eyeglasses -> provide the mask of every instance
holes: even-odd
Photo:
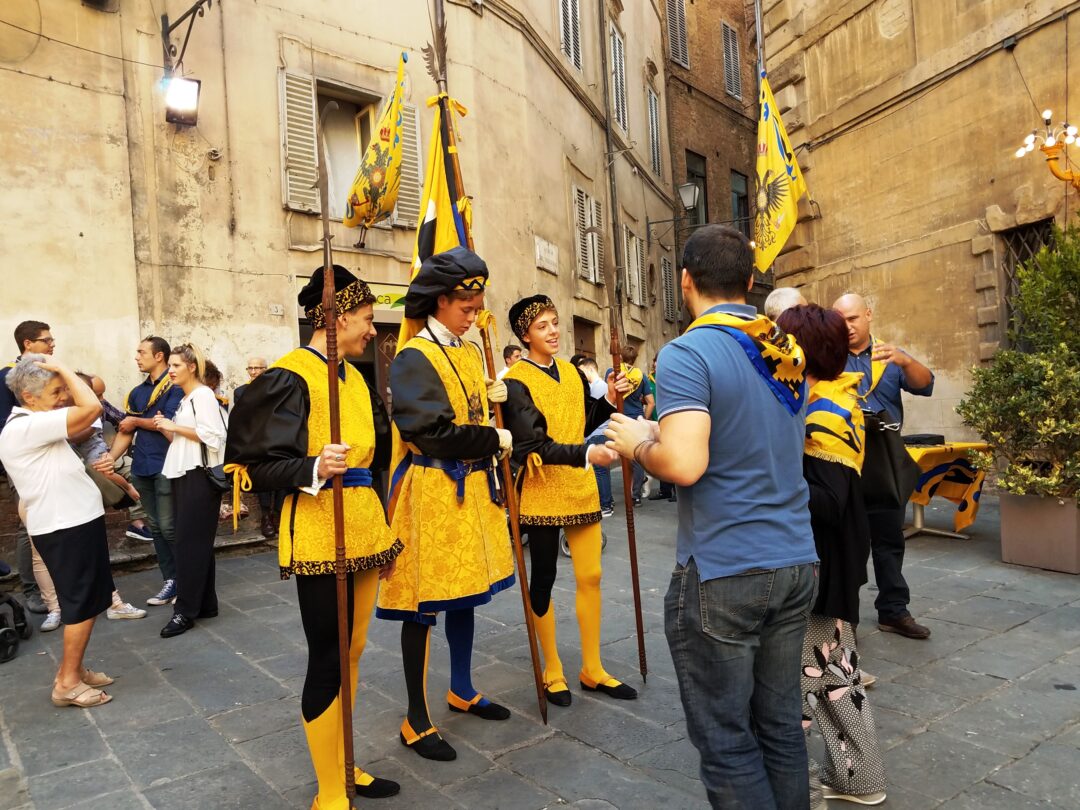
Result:
[[[260,370],[266,370],[267,366],[249,366],[245,368],[247,371]]]
[[[48,345],[52,346],[56,344],[56,340],[50,337],[48,338],[36,338],[33,342],[42,342]]]

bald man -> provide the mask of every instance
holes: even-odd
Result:
[[[764,304],[764,310],[767,317],[775,322],[782,313],[788,309],[798,306],[805,306],[807,301],[799,289],[792,287],[780,287],[773,290],[767,297]]]
[[[876,412],[886,411],[891,423],[902,425],[903,418],[902,390],[917,396],[931,396],[935,377],[929,369],[902,350],[887,343],[877,341],[871,336],[872,311],[864,298],[856,293],[847,293],[836,300],[832,307],[846,319],[850,348],[845,370],[864,374],[858,389],[865,410]],[[871,534],[871,548],[878,594],[875,603],[879,618],[879,629],[915,639],[927,639],[931,629],[917,623],[909,612],[910,591],[902,572],[905,543],[903,527],[907,504],[891,509],[867,508]],[[885,363],[876,384],[872,380],[873,363]],[[866,460],[867,465],[875,462],[869,455]]]

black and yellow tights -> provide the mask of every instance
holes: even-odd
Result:
[[[336,578],[332,575],[296,575],[298,598],[302,622],[308,646],[308,663],[301,704],[304,728],[318,783],[318,793],[311,810],[348,810],[350,806],[345,789],[343,718],[340,700],[340,664],[337,629]],[[348,574],[351,692],[355,700],[359,663],[365,644],[378,589],[378,569]],[[356,768],[355,778],[358,788],[369,786],[375,781],[372,776]]]
[[[565,527],[576,583],[576,611],[580,631],[582,660],[581,682],[591,687],[616,681],[605,670],[600,659],[602,526],[598,523]],[[535,625],[544,660],[544,685],[552,693],[567,691],[567,684],[556,643],[556,621],[551,596],[556,576],[559,551],[559,527],[530,526],[522,530],[528,532],[531,563],[529,590]]]

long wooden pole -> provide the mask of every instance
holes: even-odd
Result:
[[[343,483],[340,474],[332,477],[332,498],[334,522],[336,598],[340,685],[340,699],[343,723],[346,795],[350,799],[355,796],[354,750],[353,741],[350,648],[348,617],[348,585],[345,561]],[[322,305],[326,326],[330,435],[330,444],[341,444],[338,365],[339,361],[336,328],[337,314],[329,216],[328,181],[323,133],[324,117],[338,105],[331,101],[318,119],[316,136],[319,162],[318,182],[323,230],[323,290]]]
[[[535,628],[529,593],[528,579],[519,522],[519,506],[513,480],[509,457],[504,455],[500,465],[504,484],[503,488],[510,517],[510,529],[515,556],[518,580],[520,587],[539,711],[545,724],[548,722],[547,707]],[[441,97],[439,101],[441,120],[447,134],[444,146],[450,155],[453,174],[448,180],[451,184],[450,195],[453,203],[464,198],[462,175],[452,122],[450,106],[447,101],[446,56],[445,51],[441,55],[441,69],[437,82]],[[480,330],[489,378],[496,379],[496,373],[491,338],[487,328]],[[445,44],[445,21],[443,0],[436,0],[435,13],[436,41],[441,40]],[[504,420],[501,403],[494,403],[495,422],[498,429],[504,429]],[[474,246],[468,223],[463,220],[466,245],[471,251]]]
[[[610,349],[613,372],[618,374],[622,366],[619,332],[623,311],[618,276],[620,266],[625,268],[628,258],[620,247],[617,216],[618,212],[617,186],[613,166],[614,143],[611,121],[609,79],[607,56],[607,26],[606,3],[600,1],[598,5],[601,57],[605,111],[605,133],[607,173],[609,180],[610,205],[616,261],[616,278],[611,279],[605,284],[611,322],[610,337]],[[640,591],[632,490],[633,465],[627,457],[621,457],[622,478],[636,628],[639,663],[639,668],[643,681],[647,680],[647,665]],[[616,389],[616,409],[621,413],[625,410],[622,394]],[[602,239],[604,234],[598,233],[597,238]]]

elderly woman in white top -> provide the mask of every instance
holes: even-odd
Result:
[[[88,708],[109,702],[112,698],[99,688],[114,682],[106,675],[85,669],[83,659],[96,617],[110,606],[114,587],[110,567],[102,497],[67,440],[91,425],[103,409],[92,390],[67,367],[45,355],[28,353],[10,370],[5,381],[21,405],[14,408],[0,436],[0,459],[19,495],[26,528],[53,578],[65,629],[62,658],[51,695],[54,705]],[[64,408],[68,391],[73,404]]]
[[[166,638],[182,634],[193,627],[196,619],[214,618],[219,614],[215,584],[214,541],[222,493],[210,482],[206,468],[220,464],[224,453],[227,431],[225,417],[212,390],[203,383],[206,362],[199,349],[189,344],[173,347],[167,367],[172,384],[183,390],[184,396],[173,419],[158,415],[154,424],[171,442],[163,467],[163,475],[171,480],[174,507],[177,578],[177,593],[173,616],[160,633]]]

